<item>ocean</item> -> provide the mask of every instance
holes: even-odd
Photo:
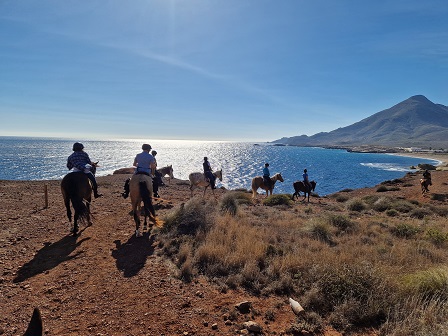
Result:
[[[66,162],[67,158],[72,152],[72,144],[77,141],[82,142],[92,161],[100,161],[96,176],[106,176],[120,168],[131,167],[135,156],[140,152],[142,143],[148,143],[158,152],[157,157],[158,167],[173,165],[174,176],[179,179],[187,180],[190,173],[202,171],[203,156],[207,156],[214,170],[223,169],[223,182],[218,181],[216,186],[231,189],[241,188],[250,189],[251,181],[254,176],[261,175],[264,164],[268,161],[271,175],[281,173],[284,179],[284,183],[276,182],[274,193],[293,193],[292,183],[302,178],[303,169],[307,168],[310,180],[317,181],[316,193],[323,196],[348,188],[354,189],[373,186],[383,181],[403,177],[406,172],[412,171],[409,167],[424,163],[437,164],[439,161],[409,157],[370,153],[353,153],[343,150],[308,147],[278,146],[262,143],[202,141],[160,140],[91,140],[13,137],[0,137],[0,180],[59,180],[67,173]]]

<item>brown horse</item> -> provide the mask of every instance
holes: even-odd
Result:
[[[303,181],[295,181],[293,184],[294,189],[295,191],[292,197],[293,201],[295,196],[298,198],[300,196],[300,192],[304,192],[304,197],[302,200],[303,202],[306,198],[308,193],[308,201],[309,203],[309,198],[312,191],[314,191],[317,183],[313,180],[314,181],[310,181],[311,189],[311,190],[307,187]]]
[[[264,180],[262,176],[257,176],[252,179],[252,185],[251,183],[252,192],[253,196],[251,197],[255,198],[257,194],[257,190],[260,188],[265,190],[266,192],[266,197],[268,197],[270,191],[270,195],[272,195],[275,184],[278,179],[281,182],[285,181],[284,180],[280,173],[276,173],[273,177],[270,178],[271,182],[270,186],[266,186],[264,182]]]
[[[159,169],[157,169],[157,172],[163,177],[167,175],[169,175],[169,181],[170,183],[171,179],[174,179],[173,170],[172,165],[168,165],[170,166],[163,167]]]
[[[432,185],[431,179],[423,178],[424,179],[420,179],[421,188],[422,192],[422,194],[429,192],[429,185]]]
[[[92,225],[90,214],[90,205],[92,197],[91,195],[92,191],[92,186],[90,181],[86,174],[82,172],[70,172],[61,180],[61,190],[68,218],[70,223],[72,222],[72,214],[70,206],[70,201],[74,210],[73,227],[71,231],[75,236],[78,233],[79,229],[78,221],[83,222],[87,221],[88,226]],[[90,170],[95,175],[98,162],[92,164]]]
[[[136,174],[131,177],[129,186],[130,188],[130,196],[132,207],[132,211],[134,220],[136,227],[135,231],[136,237],[141,237],[142,233],[140,229],[141,202],[143,202],[144,224],[143,229],[146,230],[147,226],[147,218],[149,217],[150,221],[157,224],[155,210],[152,203],[153,191],[152,180],[150,176],[143,174]]]
[[[193,190],[196,188],[200,187],[204,187],[204,190],[203,197],[205,197],[205,193],[208,186],[210,186],[210,183],[203,173],[199,172],[195,172],[190,174],[189,175],[191,197],[193,197]],[[213,175],[221,181],[222,181],[222,169],[215,172],[213,172]],[[212,189],[213,197],[214,195],[216,199],[216,197],[214,193],[214,189]]]

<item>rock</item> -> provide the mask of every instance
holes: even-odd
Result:
[[[244,329],[245,327],[248,331],[256,333],[261,333],[262,331],[262,327],[257,323],[253,321],[248,321],[243,323]]]
[[[304,312],[304,309],[298,302],[291,298],[289,298],[289,302],[292,309],[295,315],[298,316],[303,312]]]
[[[244,301],[239,303],[234,307],[242,314],[248,314],[250,311],[251,306],[251,302],[247,301]]]
[[[418,164],[419,169],[424,170],[436,170],[437,167],[433,165],[429,164]]]
[[[113,173],[114,175],[117,174],[133,174],[135,170],[135,167],[131,167],[129,168],[122,168],[114,171]]]

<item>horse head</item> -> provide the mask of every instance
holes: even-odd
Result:
[[[314,180],[310,182],[310,183],[312,187],[312,191],[314,191],[317,184]]]
[[[280,173],[276,173],[273,178],[275,180],[273,181],[279,180],[280,182],[284,182],[284,180],[281,174]]]
[[[213,173],[221,182],[222,180],[222,170],[223,169],[219,170]]]
[[[99,167],[98,163],[99,161],[95,162],[92,162],[90,169],[90,170],[94,176],[96,174],[96,170],[98,166]]]
[[[168,165],[169,169],[169,174],[170,178],[174,179],[173,168],[171,164],[169,167]]]

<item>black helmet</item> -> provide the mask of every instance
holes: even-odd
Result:
[[[78,152],[76,151],[81,151],[85,148],[84,147],[82,143],[76,142],[75,144],[74,142],[73,149],[72,147],[73,151]]]
[[[154,149],[151,153],[153,156],[157,154],[157,151],[155,150]]]
[[[307,171],[307,169],[304,169],[304,173],[308,172]]]
[[[143,144],[142,146],[142,150],[148,151],[152,149],[152,147],[148,144]]]
[[[207,161],[209,159],[206,157],[204,157],[204,161]]]
[[[268,167],[269,165],[269,163],[265,163],[265,167]]]

